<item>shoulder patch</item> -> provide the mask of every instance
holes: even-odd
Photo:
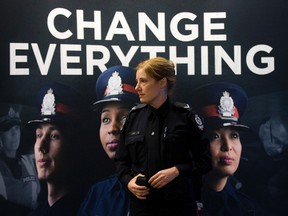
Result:
[[[191,109],[189,105],[190,104],[178,102],[176,102],[175,101],[174,106],[178,108],[182,108],[187,110],[190,111]]]
[[[132,108],[131,111],[132,113],[132,111],[140,109],[145,107],[146,106],[148,105],[146,104],[138,104]]]
[[[194,114],[194,119],[198,128],[203,131],[204,130],[204,126],[202,121],[200,117],[196,114]]]

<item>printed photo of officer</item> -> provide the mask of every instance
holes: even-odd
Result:
[[[27,152],[27,153],[22,150],[20,145],[23,144],[21,138],[23,130],[21,117],[22,105],[10,103],[1,103],[0,106],[0,210],[0,214],[9,216],[18,215],[26,215],[31,211],[37,207],[37,200],[40,189],[40,184],[38,180],[35,167],[34,156],[32,153]]]
[[[32,214],[41,216],[56,215],[76,215],[86,191],[82,188],[81,175],[82,163],[85,163],[85,155],[81,153],[87,144],[86,112],[86,104],[83,100],[83,98],[75,89],[60,83],[54,82],[43,85],[37,96],[37,104],[39,115],[27,123],[28,129],[33,130],[35,138],[34,150],[36,166],[39,179],[46,184],[47,190],[46,198]]]
[[[98,100],[91,106],[96,116],[100,121],[100,127],[99,132],[100,142],[107,155],[113,162],[120,139],[120,132],[125,122],[127,115],[132,107],[139,103],[139,99],[135,89],[136,82],[135,79],[136,74],[135,70],[129,67],[121,66],[113,66],[104,71],[98,78],[96,82],[96,95]],[[129,201],[127,188],[122,183],[116,174],[98,181],[92,186],[83,203],[79,212],[79,216],[89,215],[91,216],[96,215],[107,216],[111,215],[120,216],[124,216],[129,214]],[[95,152],[95,157],[97,156]]]
[[[205,129],[204,137],[208,139],[210,143],[210,147],[212,170],[205,175],[203,179],[202,198],[203,209],[201,211],[201,215],[207,216],[211,215],[216,216],[235,216],[262,215],[260,209],[254,200],[239,191],[233,177],[240,164],[242,152],[242,148],[245,148],[245,143],[242,143],[242,136],[249,132],[249,126],[241,124],[240,120],[246,108],[248,96],[242,87],[232,83],[219,82],[215,83],[207,84],[198,88],[194,91],[191,103],[192,107],[195,108],[204,119]]]

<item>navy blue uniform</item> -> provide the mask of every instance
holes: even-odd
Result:
[[[261,215],[260,209],[255,207],[257,206],[245,195],[235,189],[232,185],[229,178],[223,190],[219,192],[210,189],[207,185],[203,186],[203,205],[204,207],[201,213],[202,216],[250,216]]]
[[[106,179],[98,182],[93,185],[90,190],[82,204],[78,214],[78,216],[111,216],[109,215],[118,216],[127,216],[129,213],[129,201],[127,189],[120,181],[117,176],[113,175]]]
[[[128,116],[121,135],[121,143],[115,157],[116,167],[121,180],[127,185],[134,176],[141,173],[148,177],[150,177],[159,171],[165,169],[175,166],[179,171],[179,176],[160,190],[151,188],[147,200],[138,200],[135,196],[131,196],[131,212],[133,215],[133,210],[132,206],[142,206],[146,206],[147,211],[153,212],[156,215],[160,215],[161,211],[165,209],[172,215],[179,212],[179,208],[183,210],[183,215],[193,215],[196,209],[195,194],[195,189],[193,183],[193,177],[196,177],[210,167],[210,162],[206,156],[207,144],[203,142],[202,138],[203,125],[199,117],[185,104],[173,104],[167,99],[165,103],[159,108],[155,110],[152,106],[142,104],[133,109]],[[177,211],[173,213],[173,209]]]
[[[78,196],[80,195],[76,193],[68,193],[55,202],[52,206],[49,206],[48,202],[47,201],[40,205],[30,216],[76,216],[82,200],[82,196]]]

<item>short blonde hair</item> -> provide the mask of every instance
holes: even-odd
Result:
[[[176,82],[175,67],[174,63],[171,61],[162,57],[156,57],[141,62],[137,65],[136,70],[142,69],[151,77],[158,81],[164,78],[168,79],[167,80],[167,89],[169,94],[172,95]]]

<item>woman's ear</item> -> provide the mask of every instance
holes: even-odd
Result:
[[[166,88],[167,86],[167,78],[163,77],[165,78],[163,78],[159,81],[161,89],[162,88]]]

